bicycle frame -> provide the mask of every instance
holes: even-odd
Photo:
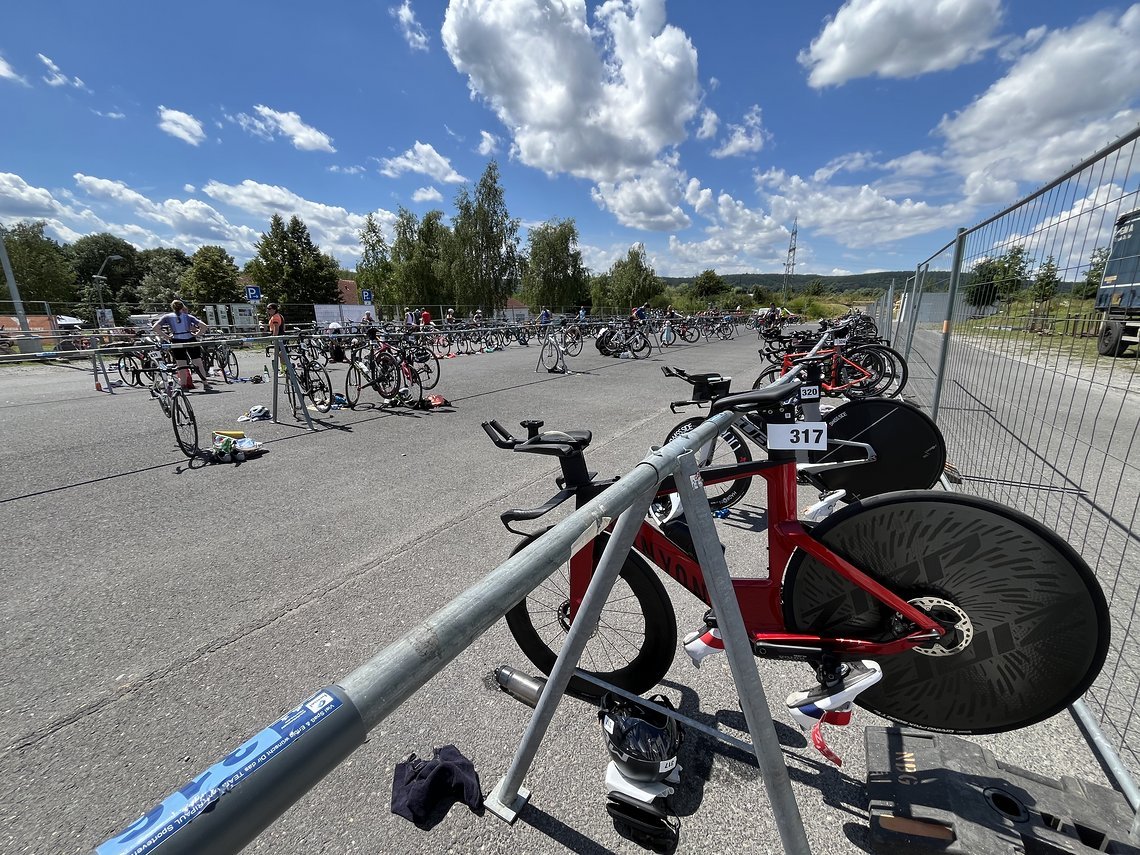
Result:
[[[702,469],[701,476],[706,485],[749,475],[760,475],[766,482],[769,500],[768,550],[769,562],[767,578],[732,578],[732,583],[746,628],[755,648],[776,659],[802,659],[816,657],[822,652],[853,658],[898,654],[941,638],[947,629],[815,539],[798,520],[796,510],[796,465],[793,453],[772,450],[770,460]],[[783,618],[782,595],[785,569],[795,549],[802,550],[918,628],[899,638],[883,642],[788,632]],[[711,606],[699,562],[675,543],[656,525],[645,519],[635,537],[634,548],[700,600]],[[594,551],[590,543],[570,558],[570,615],[576,614],[593,574]],[[677,492],[670,479],[665,479],[658,493],[658,497]]]
[[[827,379],[821,380],[821,387],[829,392],[841,392],[870,378],[872,374],[863,367],[844,356],[841,347],[834,347],[823,351],[817,355],[830,358]],[[797,360],[806,357],[808,353],[788,353],[783,356],[781,367],[782,372],[786,373],[796,364]],[[854,369],[859,375],[845,382],[840,382],[839,370],[841,363]]]

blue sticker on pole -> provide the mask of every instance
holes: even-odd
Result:
[[[188,824],[242,781],[338,708],[343,703],[328,690],[321,690],[210,767],[118,834],[94,849],[97,855],[145,855]]]
[[[364,288],[361,292],[362,302],[365,304],[371,304],[373,301],[373,291]]]
[[[262,297],[261,292],[261,288],[258,286],[246,286],[245,290],[248,303],[249,302],[260,302]]]

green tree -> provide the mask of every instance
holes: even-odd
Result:
[[[138,292],[139,308],[145,311],[166,310],[173,298],[182,296],[179,281],[190,265],[190,258],[183,250],[175,248],[155,248],[141,251],[138,255],[138,263],[143,272]]]
[[[995,258],[981,260],[976,264],[971,272],[964,294],[967,305],[977,308],[991,307],[997,299],[999,293],[998,284],[1003,274],[1000,260]]]
[[[630,248],[626,257],[615,262],[611,267],[608,274],[609,281],[607,290],[609,295],[608,304],[624,310],[646,303],[657,294],[663,292],[663,287],[654,270],[649,264],[643,244],[639,243]]]
[[[1049,255],[1044,263],[1039,267],[1033,280],[1031,295],[1035,302],[1047,302],[1056,294],[1060,283],[1060,279],[1053,255]]]
[[[1000,258],[1002,275],[998,282],[998,292],[1003,298],[1008,299],[1022,290],[1028,280],[1028,271],[1033,261],[1028,255],[1023,245],[1016,245],[1009,250]]]
[[[22,300],[28,304],[44,301],[61,305],[75,301],[77,296],[75,274],[68,250],[44,234],[45,221],[30,222],[19,222],[7,229],[0,227],[0,236],[4,241]],[[28,305],[28,311],[35,314],[42,313],[43,307]],[[52,310],[58,312],[58,306]]]
[[[359,236],[362,252],[356,267],[355,279],[359,290],[372,290],[374,302],[379,305],[395,304],[399,299],[395,294],[392,285],[392,272],[391,251],[379,223],[373,214],[369,213]]]
[[[494,310],[502,309],[515,290],[519,276],[518,244],[519,220],[509,216],[496,162],[492,160],[488,164],[476,187],[473,197],[464,187],[457,193],[454,223],[455,252],[450,265],[453,278],[455,301]]]
[[[826,288],[825,284],[821,278],[817,277],[811,280],[805,287],[802,294],[807,297],[820,297],[826,292]]]
[[[341,265],[331,256],[320,252],[303,221],[294,214],[287,225],[279,214],[273,214],[268,232],[263,233],[256,246],[256,254],[247,264],[244,271],[253,283],[260,286],[265,300],[292,306],[294,315],[304,316],[311,314],[311,305],[317,303],[339,303],[338,272]]]
[[[715,297],[728,290],[728,284],[712,269],[705,269],[696,279],[693,284],[693,292],[696,297],[707,300]]]
[[[528,231],[528,256],[521,261],[523,289],[526,301],[533,309],[542,305],[563,308],[581,304],[587,293],[587,276],[578,247],[578,233],[573,219],[560,220],[554,219]]]
[[[421,306],[441,305],[451,301],[450,274],[452,233],[442,221],[444,212],[437,210],[428,211],[420,221],[414,213],[400,206],[391,252],[392,278],[394,302],[414,309]]]
[[[1083,281],[1073,284],[1073,296],[1079,299],[1090,299],[1095,297],[1101,282],[1109,254],[1109,247],[1099,247],[1093,250],[1089,260],[1090,267]]]
[[[193,305],[237,303],[245,299],[238,281],[239,271],[232,257],[223,247],[208,245],[199,248],[190,259],[190,265],[181,278],[180,283],[184,300]]]
[[[70,247],[71,260],[76,274],[80,304],[76,309],[76,314],[89,320],[94,320],[94,309],[101,305],[114,309],[119,319],[130,313],[138,306],[138,289],[142,275],[137,260],[138,252],[135,247],[123,239],[108,233],[97,233],[79,238]],[[97,283],[93,278],[102,267],[105,282]],[[108,261],[111,255],[121,256],[118,260]]]

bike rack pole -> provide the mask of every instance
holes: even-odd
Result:
[[[942,338],[937,372],[931,407],[931,419],[937,423],[949,351],[949,347],[953,320],[954,304],[960,281],[967,233],[966,228],[959,228],[955,243],[945,319],[942,328]]]
[[[717,621],[764,782],[785,853],[793,855],[810,855],[810,848],[773,722],[760,676],[713,520],[694,454],[690,451],[680,455],[675,481]]]
[[[274,362],[273,421],[277,423],[278,382],[277,377],[279,364],[284,364],[287,375],[287,381],[291,384],[295,394],[294,400],[299,403],[309,431],[315,430],[314,426],[305,401],[305,396],[301,389],[290,359],[283,354],[284,343],[279,337],[276,343]],[[293,416],[296,420],[296,412]]]
[[[656,491],[656,480],[652,487],[643,491],[626,511],[620,515],[562,647],[506,776],[502,778],[485,801],[486,809],[512,824],[529,799],[529,792],[521,788],[522,781],[534,758],[577,665],[587,642],[597,626],[601,611],[645,517]],[[583,548],[592,548],[592,541],[588,541]],[[602,527],[603,517],[598,526],[598,532]]]

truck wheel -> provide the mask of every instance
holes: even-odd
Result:
[[[1121,322],[1105,321],[1102,326],[1098,338],[1097,348],[1099,355],[1117,357],[1121,356],[1128,347],[1128,343],[1123,341],[1124,327]]]

